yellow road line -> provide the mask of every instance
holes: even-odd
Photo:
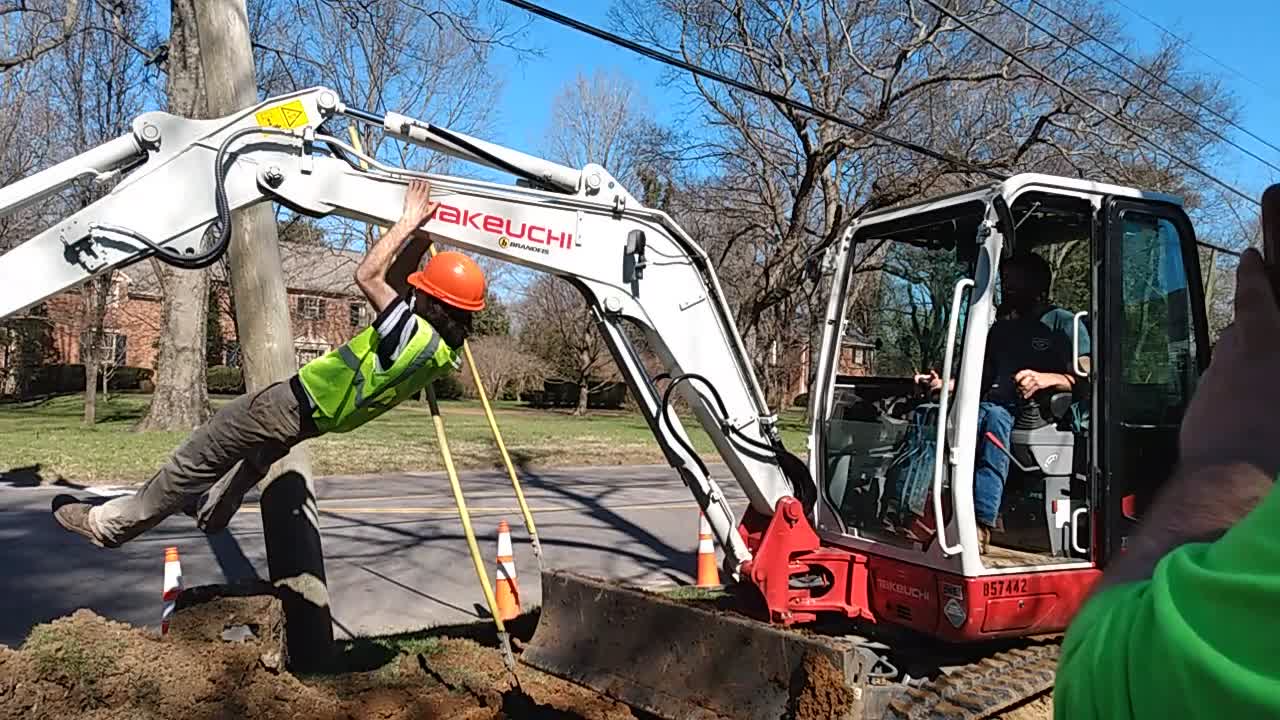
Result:
[[[326,498],[323,502],[327,504],[338,502],[376,502],[394,500],[409,500],[429,498],[437,498],[447,496],[443,493],[417,493],[415,494],[376,496],[364,496],[345,498]],[[474,497],[485,499],[508,497],[512,493],[508,492],[496,491],[488,493],[476,493]],[[468,499],[474,495],[468,494]]]
[[[380,514],[403,515],[457,515],[457,509],[452,507],[443,508],[437,507],[390,507],[386,508],[364,507],[346,507],[330,509],[320,506],[319,512],[325,514]],[[670,509],[689,509],[697,507],[695,502],[682,503],[657,503],[611,506],[606,507],[612,511],[636,511]],[[469,507],[473,514],[519,513],[519,507]],[[549,513],[590,510],[583,506],[566,506],[564,507],[551,507],[531,508],[534,512]],[[261,512],[257,506],[242,507],[242,512]]]

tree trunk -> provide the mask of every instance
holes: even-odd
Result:
[[[85,288],[85,295],[90,304],[87,314],[91,322],[89,331],[81,336],[81,341],[86,344],[82,347],[86,382],[83,413],[83,425],[92,428],[96,422],[97,396],[97,384],[101,347],[103,343],[106,308],[112,281],[113,272],[109,272],[95,280]]]
[[[275,465],[264,481],[261,502],[262,518],[271,582],[281,590],[286,622],[287,649],[291,666],[299,671],[325,668],[333,652],[332,620],[308,453],[300,447]],[[274,217],[270,204],[260,204],[233,214],[229,265],[246,389],[251,392],[290,377],[297,371],[286,291]],[[244,0],[205,0],[195,3],[208,112],[221,117],[256,103],[255,73]]]
[[[157,261],[152,263],[163,293],[162,318],[154,382],[155,390],[149,411],[134,429],[141,431],[160,430],[191,430],[206,421],[210,414],[206,381],[205,326],[208,309],[209,277],[205,270],[181,270]],[[168,89],[169,111],[177,115],[193,118],[209,118],[203,90],[203,80],[194,11],[195,0],[173,0],[171,11],[171,33],[168,66]]]
[[[205,374],[205,314],[207,310],[208,274],[203,271],[178,270],[157,262],[165,298],[162,308],[161,332],[155,377],[155,389],[151,405],[146,415],[135,428],[140,431],[165,430],[192,430],[206,421],[210,415]]]
[[[578,384],[578,398],[576,407],[573,414],[577,416],[581,416],[586,415],[588,411],[589,391],[589,382],[583,381]]]

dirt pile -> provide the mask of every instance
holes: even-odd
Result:
[[[329,720],[533,719],[636,720],[628,708],[577,686],[522,666],[519,688],[514,687],[497,651],[465,636],[483,635],[474,628],[460,628],[459,636],[421,634],[410,639],[362,641],[346,644],[340,666],[347,671],[298,678],[281,668],[280,608],[273,597],[214,598],[176,613],[168,638],[100,617],[87,610],[36,628],[18,651],[0,646],[0,718],[115,720],[264,720],[270,718]]]
[[[226,597],[227,588],[195,588],[184,592],[168,636],[107,620],[86,610],[35,628],[19,650],[0,647],[0,719],[59,720],[433,720],[653,720],[650,716],[586,689],[521,664],[517,688],[503,663],[490,625],[460,625],[397,636],[345,642],[332,672],[299,677],[284,670],[283,622],[278,601],[272,596],[238,590],[239,597]],[[812,657],[792,681],[798,685],[791,713],[796,720],[837,720],[853,699],[833,665]],[[1007,720],[1044,720],[1053,714],[1047,698],[1038,698],[1001,716]],[[529,640],[538,618],[529,614],[507,624],[514,637]]]

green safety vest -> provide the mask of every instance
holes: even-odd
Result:
[[[314,406],[313,418],[320,432],[350,432],[417,394],[437,378],[460,366],[460,357],[424,319],[414,316],[417,330],[392,366],[384,371],[377,370],[376,348],[380,338],[375,328],[371,326],[337,349],[307,363],[298,371],[299,378]]]

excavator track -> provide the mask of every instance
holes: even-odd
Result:
[[[923,685],[907,688],[888,704],[885,720],[977,720],[990,717],[1048,691],[1053,687],[1060,647],[1060,638],[1049,641],[1008,650],[955,669]]]

